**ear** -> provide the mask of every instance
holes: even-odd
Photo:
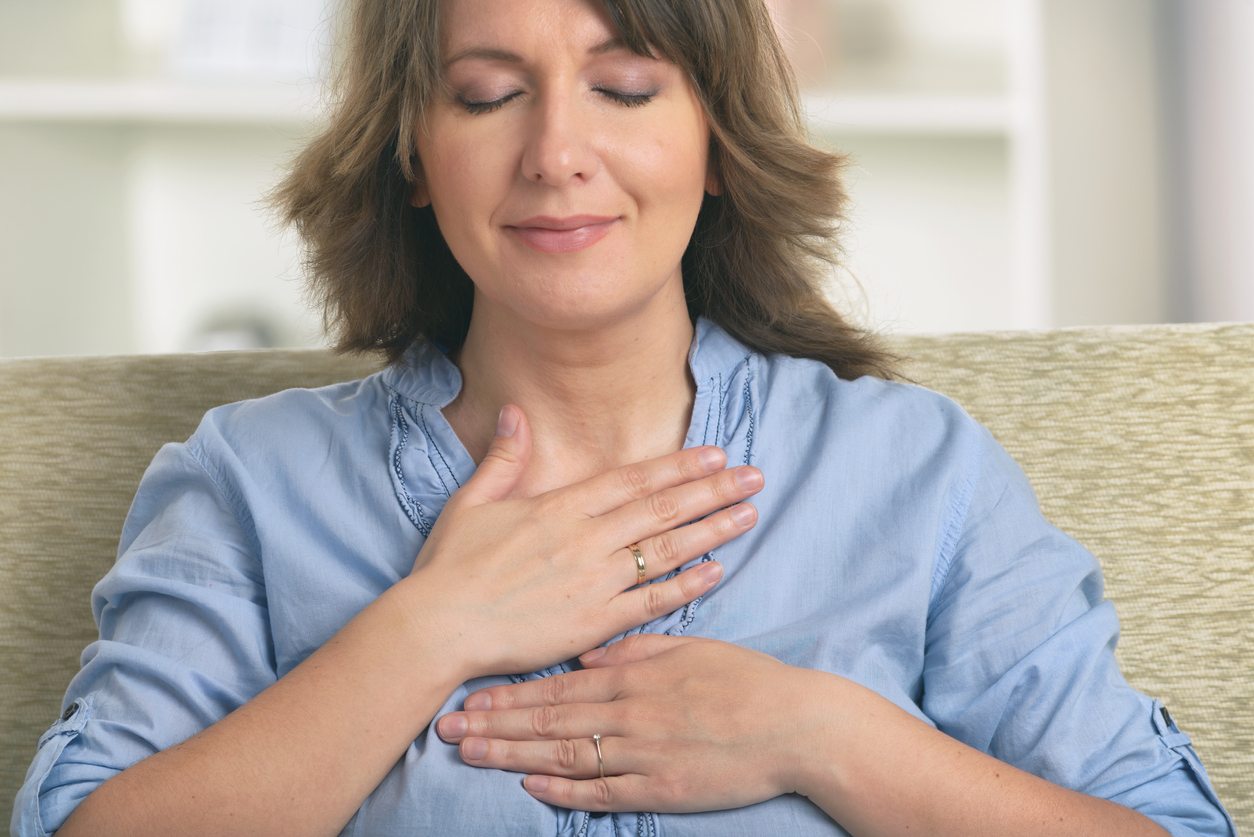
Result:
[[[417,208],[422,208],[428,206],[431,202],[424,178],[420,176],[414,184],[411,196],[411,204]]]
[[[431,201],[425,178],[425,174],[420,160],[415,153],[413,157],[414,185],[411,194],[411,204],[416,208],[421,208],[430,205]]]
[[[723,187],[721,175],[716,159],[712,153],[708,160],[704,188],[705,192],[712,196],[720,196],[723,192]]]

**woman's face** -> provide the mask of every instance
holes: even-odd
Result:
[[[415,203],[431,202],[446,243],[476,285],[477,295],[537,325],[562,329],[594,328],[649,310],[649,305],[683,299],[680,260],[690,238],[706,187],[717,188],[707,172],[709,134],[700,104],[683,71],[667,61],[639,56],[623,46],[601,3],[590,0],[445,0],[442,10],[444,69],[449,95],[430,105],[416,138],[424,181],[415,192]]]

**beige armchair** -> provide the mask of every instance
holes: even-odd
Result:
[[[909,378],[950,395],[990,428],[1031,476],[1046,516],[1092,549],[1105,567],[1108,597],[1115,602],[1124,626],[1117,654],[1132,684],[1164,701],[1193,740],[1237,826],[1254,830],[1254,465],[1254,326],[1156,326],[918,337],[897,341]],[[319,352],[267,351],[204,355],[16,360],[0,362],[0,798],[12,803],[40,734],[55,717],[82,648],[95,637],[88,594],[113,561],[122,521],[143,470],[162,443],[187,438],[205,409],[295,386],[316,386],[368,374],[372,365]]]

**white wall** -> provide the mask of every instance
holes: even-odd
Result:
[[[924,332],[1004,328],[1015,307],[1010,248],[1011,227],[1006,140],[996,138],[859,136],[832,139],[833,144],[851,154],[855,164],[849,173],[854,207],[851,227],[846,236],[849,274],[834,295],[839,302],[847,299],[867,325],[890,332]]]
[[[125,163],[129,141],[126,128],[86,125],[74,131],[39,124],[0,125],[0,354],[63,355],[135,351],[131,312],[125,215]]]
[[[259,316],[271,323],[275,345],[307,345],[317,343],[317,324],[301,301],[299,251],[291,234],[278,229],[260,196],[272,185],[299,142],[274,128],[170,127],[148,129],[133,147],[128,191],[129,241],[133,266],[133,317],[139,352],[166,352],[205,348],[198,342],[206,326],[223,323],[242,313]]]
[[[1175,28],[1178,69],[1181,73],[1179,149],[1174,164],[1181,168],[1178,240],[1182,251],[1178,264],[1186,279],[1188,291],[1183,303],[1185,317],[1199,321],[1254,321],[1254,4],[1246,0],[1176,0]]]
[[[1163,144],[1156,5],[1148,0],[1047,0],[1045,8],[1052,258],[1055,326],[1163,322],[1168,313],[1170,261],[1166,198],[1166,151]]]

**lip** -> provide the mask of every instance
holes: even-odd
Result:
[[[567,253],[576,252],[592,246],[607,235],[618,221],[618,216],[575,215],[562,218],[547,216],[536,216],[505,227],[531,249],[544,253]]]

